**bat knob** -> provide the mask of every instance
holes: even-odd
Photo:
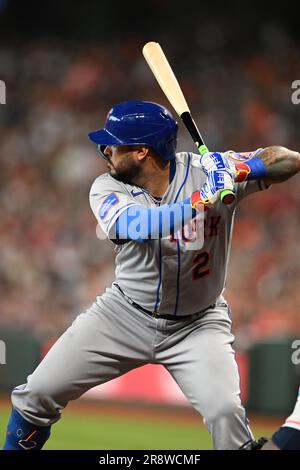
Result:
[[[231,204],[235,200],[235,196],[234,191],[226,189],[228,190],[223,190],[220,196],[221,202],[227,205]]]

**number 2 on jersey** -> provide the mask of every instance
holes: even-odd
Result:
[[[196,280],[201,278],[209,274],[210,270],[208,266],[209,260],[209,252],[204,251],[204,252],[199,253],[193,260],[194,267],[192,271],[193,280]]]

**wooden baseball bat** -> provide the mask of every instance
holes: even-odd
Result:
[[[183,122],[194,141],[200,154],[202,155],[208,151],[200,132],[192,116],[185,98],[177,80],[171,67],[159,43],[155,42],[147,42],[143,48],[143,54],[156,79],[172,106]],[[220,197],[222,202],[226,204],[232,203],[235,197],[234,192],[230,190],[222,190]]]

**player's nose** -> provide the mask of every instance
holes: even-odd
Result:
[[[109,159],[110,158],[112,154],[112,150],[111,146],[106,146],[103,151],[104,155]]]

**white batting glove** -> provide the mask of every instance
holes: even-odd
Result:
[[[234,179],[230,172],[226,170],[213,170],[208,172],[207,173],[207,177],[204,185],[200,191],[200,196],[204,204],[212,205],[220,199],[220,195],[224,189],[234,190]]]
[[[205,174],[208,175],[212,171],[226,171],[234,177],[236,171],[234,162],[231,161],[225,153],[217,152],[207,152],[200,156],[200,163]]]
[[[200,157],[200,164],[207,177],[206,181],[200,193],[206,204],[211,205],[215,203],[220,197],[220,195],[224,189],[234,190],[234,180],[236,172],[235,164],[223,153],[217,152],[207,152]]]

